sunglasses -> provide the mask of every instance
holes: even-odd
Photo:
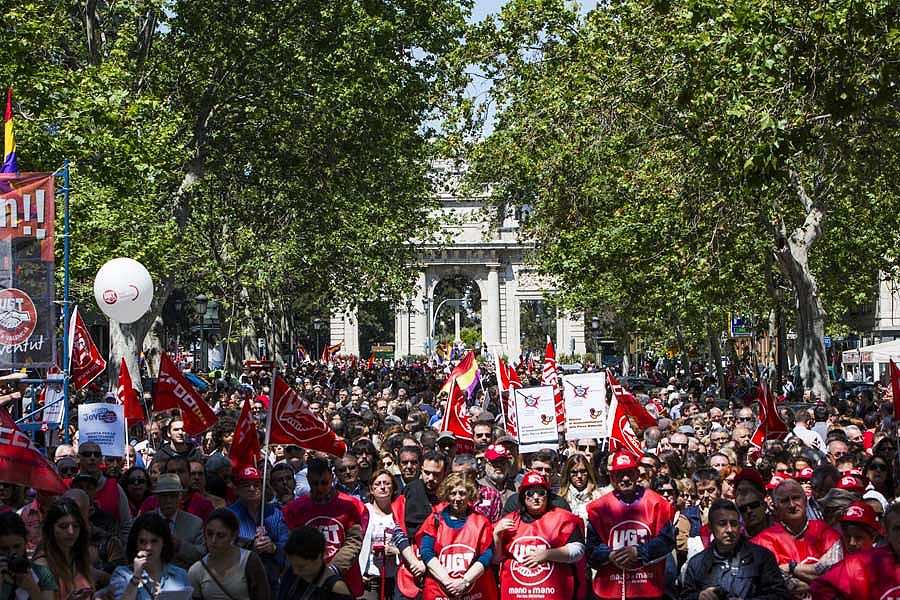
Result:
[[[533,489],[527,490],[526,489],[525,496],[529,498],[535,497],[542,498],[547,495],[547,491],[542,488]]]
[[[102,452],[98,451],[79,451],[79,456],[87,458],[98,458],[102,457]]]
[[[575,469],[571,471],[570,470],[570,475],[587,475],[588,473],[589,472],[585,469]]]
[[[60,475],[64,476],[73,475],[77,473],[79,468],[75,467],[64,467],[59,469],[59,471]]]
[[[688,444],[686,443],[676,443],[670,442],[670,444],[672,447],[679,448],[687,448]]]
[[[886,464],[874,463],[870,464],[868,468],[871,470],[875,470],[885,472],[889,472],[889,468]]]
[[[673,495],[674,493],[674,489],[672,488],[661,488],[657,491],[662,495]]]
[[[596,445],[577,445],[576,448],[578,451],[587,452],[594,452],[598,449]]]
[[[739,512],[743,513],[758,509],[762,506],[762,501],[755,501],[737,507]]]

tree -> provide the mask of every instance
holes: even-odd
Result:
[[[872,293],[873,274],[890,266],[890,249],[897,239],[897,174],[892,159],[898,145],[897,7],[889,2],[764,3],[750,0],[724,4],[703,0],[676,3],[623,0],[600,5],[582,18],[574,8],[552,0],[517,0],[470,33],[467,60],[477,61],[492,80],[498,116],[493,134],[470,150],[478,183],[493,182],[500,202],[523,197],[536,205],[531,231],[537,243],[537,260],[543,271],[560,279],[563,301],[575,307],[615,307],[640,329],[713,338],[709,323],[723,322],[730,310],[763,315],[780,303],[777,280],[783,277],[794,296],[804,385],[828,396],[823,340],[826,319],[836,320],[849,306]]]
[[[469,5],[448,0],[384,2],[162,2],[155,0],[80,3],[71,0],[48,4],[27,2],[9,10],[3,25],[7,37],[0,72],[17,87],[20,169],[54,169],[65,158],[73,159],[73,269],[75,298],[87,303],[94,273],[107,258],[123,254],[141,260],[152,273],[158,290],[150,314],[131,326],[111,324],[111,366],[123,355],[133,364],[147,332],[172,289],[212,290],[239,329],[257,324],[271,328],[299,303],[308,314],[319,303],[353,303],[378,295],[397,295],[412,284],[405,266],[416,249],[407,242],[411,230],[424,241],[433,229],[424,175],[429,154],[429,130],[423,126],[458,90],[459,73],[443,66],[444,57],[458,45]]]

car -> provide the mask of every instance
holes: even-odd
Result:
[[[624,387],[633,393],[648,392],[655,388],[661,387],[651,380],[646,378],[628,376],[621,379],[620,382]]]

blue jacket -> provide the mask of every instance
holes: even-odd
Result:
[[[277,594],[279,578],[286,562],[286,558],[283,549],[289,535],[289,531],[280,510],[267,503],[264,514],[264,524],[268,537],[274,542],[276,549],[275,554],[260,554],[273,592],[273,596]],[[252,542],[256,534],[256,529],[258,525],[250,515],[242,501],[238,501],[227,508],[236,515],[239,523],[238,544],[252,549]]]

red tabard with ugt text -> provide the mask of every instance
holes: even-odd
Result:
[[[435,537],[434,554],[451,577],[458,578],[463,576],[480,555],[492,545],[492,526],[488,519],[479,513],[470,512],[463,527],[455,530],[446,525],[437,513],[429,517],[421,527],[425,534]],[[493,571],[490,567],[477,579],[469,590],[453,600],[497,600],[497,586]],[[432,575],[425,578],[423,600],[450,600],[447,593]]]
[[[548,598],[572,599],[581,600],[586,596],[586,559],[573,564],[559,563],[547,561],[532,569],[525,566],[518,560],[536,551],[561,547],[567,543],[575,530],[584,528],[581,518],[568,511],[554,507],[538,519],[529,523],[522,521],[518,512],[506,515],[516,523],[515,529],[504,533],[501,539],[506,557],[503,561],[500,572],[501,597],[505,600],[544,600]],[[576,577],[581,579],[576,586]]]
[[[326,545],[324,560],[327,565],[339,551],[345,540],[347,530],[354,525],[359,525],[364,533],[367,526],[368,514],[364,504],[357,499],[341,492],[337,492],[335,498],[327,504],[315,504],[307,493],[290,502],[281,510],[286,524],[290,530],[303,526],[315,527],[321,531],[325,539]],[[354,560],[350,568],[343,576],[352,594],[357,597],[362,596],[364,591],[359,562]]]
[[[900,563],[896,560],[890,547],[872,548],[848,555],[811,584],[810,593],[813,598],[825,600],[852,598],[856,600],[897,600],[900,596]]]
[[[587,505],[588,521],[600,538],[613,550],[642,544],[654,537],[674,518],[674,510],[671,504],[661,496],[649,489],[645,489],[641,499],[631,504],[626,504],[610,492]],[[609,562],[598,568],[592,584],[596,597],[603,599],[619,599],[623,597],[623,578],[624,574],[625,597],[655,598],[663,596],[665,560],[661,560],[648,565],[625,571],[619,569]]]

